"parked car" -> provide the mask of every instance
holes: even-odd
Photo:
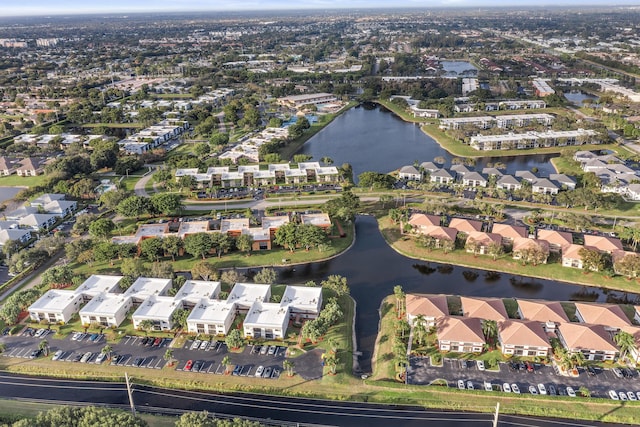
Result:
[[[527,372],[531,373],[534,372],[534,368],[533,364],[529,362],[525,362],[525,364]]]
[[[626,393],[629,401],[636,401],[638,400],[635,393],[630,391]]]
[[[200,350],[206,350],[210,343],[210,342],[205,340],[203,341],[202,341],[199,347]]]
[[[592,366],[588,366],[587,369],[587,374],[590,376],[594,376],[596,375],[596,371],[595,370]]]
[[[151,346],[156,347],[160,346],[161,341],[162,343],[162,338],[156,338]]]
[[[139,367],[142,361],[142,358],[138,357],[136,358],[135,358],[132,364],[132,366],[137,367]]]
[[[472,382],[473,381],[467,381],[467,389],[470,390],[474,390],[474,386]]]
[[[520,394],[520,390],[517,384],[513,383],[511,386],[511,388],[512,392],[516,394]]]
[[[193,361],[192,360],[188,360],[186,364],[185,363],[184,371],[191,371],[193,365]]]
[[[538,395],[538,391],[534,385],[530,385],[528,389],[529,389],[529,392],[533,395]]]
[[[619,378],[623,378],[623,376],[622,371],[618,368],[614,368],[611,370],[614,375]]]
[[[95,363],[96,364],[101,364],[105,359],[107,354],[101,352],[101,354],[100,352],[96,358]]]
[[[89,338],[90,341],[93,342],[97,339],[98,335],[97,333],[93,333],[95,334],[91,334]]]
[[[269,378],[271,377],[272,369],[271,367],[266,367],[263,374],[263,378]]]
[[[627,395],[624,391],[620,391],[618,394],[621,401],[627,401],[628,399]]]
[[[82,334],[81,332],[74,332],[71,338],[72,341],[77,341],[78,339]]]
[[[503,392],[508,393],[512,392],[511,391],[511,387],[509,383],[504,383],[503,386]]]
[[[201,340],[195,340],[192,344],[190,348],[190,350],[194,350],[198,349],[201,344]]]
[[[488,392],[492,391],[492,386],[490,382],[485,381],[484,383],[484,387],[485,391],[489,391]]]
[[[40,349],[36,349],[31,352],[29,356],[30,359],[34,359],[38,357],[39,357],[42,352]]]
[[[114,366],[118,364],[122,360],[124,356],[120,355],[116,355],[112,357],[110,365]]]
[[[62,350],[57,350],[54,354],[52,358],[53,361],[55,361],[59,360],[64,353]]]
[[[233,371],[232,370],[232,375],[237,376],[242,372],[243,366],[241,365],[236,365]]]
[[[91,352],[85,352],[80,361],[82,363],[87,363],[90,358],[92,357],[93,353]]]
[[[192,369],[193,372],[200,372],[201,369],[204,363],[203,361],[198,360],[194,362]]]
[[[261,365],[256,369],[255,376],[256,377],[260,377],[262,376],[264,371],[264,367]]]
[[[537,387],[538,387],[539,393],[542,395],[546,395],[547,393],[547,391],[545,385],[541,383],[539,383]]]
[[[617,392],[614,390],[609,390],[608,394],[612,400],[619,400],[619,398]]]
[[[485,370],[485,366],[483,361],[482,360],[478,360],[476,363],[479,371],[483,371]]]
[[[557,395],[557,393],[556,389],[554,385],[549,385],[548,389],[549,395]]]
[[[566,388],[566,394],[570,397],[576,397],[576,394],[573,388],[569,386],[569,387]]]
[[[274,355],[276,351],[276,346],[269,346],[268,351],[268,355]]]
[[[270,347],[265,345],[261,347],[260,352],[261,355],[266,355],[269,349],[269,348]]]

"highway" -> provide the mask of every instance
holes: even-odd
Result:
[[[480,414],[475,413],[434,411],[412,406],[384,405],[355,402],[335,401],[239,393],[235,394],[222,394],[181,391],[134,384],[133,396],[136,407],[139,411],[174,415],[186,411],[197,411],[206,410],[212,413],[282,421],[282,425],[349,426],[385,427],[390,425],[401,426],[453,426],[491,426],[493,421],[493,414],[488,413]],[[22,376],[4,373],[0,373],[0,397],[50,403],[83,405],[92,404],[123,408],[129,407],[125,383],[109,383],[90,381],[75,381]],[[498,426],[550,426],[561,427],[598,426],[603,424],[554,419],[550,420],[500,415]]]

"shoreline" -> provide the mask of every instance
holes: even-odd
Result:
[[[395,251],[399,254],[408,258],[420,261],[431,262],[444,265],[447,264],[459,267],[469,268],[484,271],[490,271],[517,276],[534,279],[553,281],[572,285],[599,289],[604,290],[620,292],[627,294],[631,294],[640,295],[640,286],[636,285],[639,289],[635,290],[624,289],[614,286],[613,287],[586,282],[573,281],[539,275],[530,274],[521,272],[515,272],[504,269],[497,265],[496,268],[489,269],[482,266],[452,260],[447,262],[437,259],[425,257],[421,257],[407,253],[403,251],[390,242],[382,228],[380,219],[377,219],[379,229],[386,243]],[[633,284],[635,281],[629,281],[628,284]]]

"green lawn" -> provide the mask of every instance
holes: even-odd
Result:
[[[22,177],[15,174],[0,177],[0,186],[13,187],[31,187],[41,185],[46,181],[46,175],[42,174],[37,176]]]
[[[379,219],[379,227],[386,241],[397,251],[406,256],[417,259],[457,265],[490,271],[510,273],[524,278],[513,285],[524,288],[537,286],[535,278],[554,280],[588,286],[619,290],[627,292],[640,292],[640,282],[636,280],[628,280],[622,277],[607,277],[600,273],[594,272],[585,273],[585,270],[563,267],[557,263],[544,264],[535,266],[522,264],[508,255],[503,255],[494,261],[492,257],[480,255],[476,256],[461,249],[456,250],[447,254],[440,250],[429,250],[417,246],[414,239],[408,235],[401,235],[398,226],[393,224],[387,216]],[[575,297],[588,299],[591,294],[576,287]]]

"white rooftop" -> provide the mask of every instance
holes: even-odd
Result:
[[[282,306],[276,303],[263,303],[256,301],[251,307],[244,321],[244,325],[259,325],[262,327],[280,327],[288,321],[289,317],[289,306]]]
[[[184,300],[191,303],[196,304],[202,299],[208,299],[217,298],[220,291],[220,282],[214,281],[191,280],[187,280],[176,294],[175,299]]]
[[[112,292],[118,285],[123,276],[99,275],[92,275],[82,283],[74,292],[77,294],[81,294],[88,297],[94,297],[99,294],[102,293]]]
[[[188,317],[187,321],[201,321],[211,323],[224,324],[226,319],[235,311],[235,304],[231,304],[223,301],[204,299],[202,299],[194,308]]]
[[[79,296],[74,291],[68,290],[61,290],[51,289],[44,294],[29,307],[29,311],[34,311],[57,312],[61,313],[68,305],[73,303]]]
[[[121,294],[101,293],[89,301],[84,308],[79,311],[81,315],[109,316],[113,316],[131,299],[127,295]]]
[[[133,314],[134,317],[157,320],[169,320],[175,309],[181,307],[181,302],[176,300],[172,297],[162,296],[151,296],[144,301],[143,301]]]
[[[125,296],[143,300],[152,295],[158,296],[162,294],[171,287],[172,281],[171,279],[159,278],[153,278],[139,277],[124,294]]]
[[[287,286],[280,303],[282,306],[287,305],[299,310],[319,312],[322,301],[322,287]]]
[[[270,291],[270,285],[264,284],[236,283],[232,289],[227,299],[227,303],[237,303],[246,307],[250,306],[257,301],[261,302],[269,300],[271,292]]]

